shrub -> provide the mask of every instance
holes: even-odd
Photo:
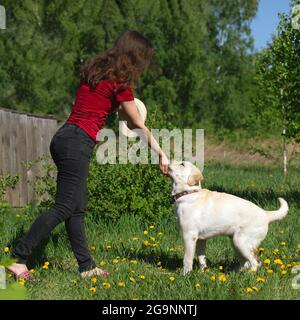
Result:
[[[157,165],[129,164],[124,165],[122,164],[115,165],[109,164],[98,164],[95,157],[93,157],[90,164],[90,168],[88,180],[88,206],[87,211],[96,221],[100,218],[117,220],[124,214],[129,214],[141,216],[146,221],[158,221],[172,214],[172,208],[170,199],[171,181],[166,177],[161,174]]]

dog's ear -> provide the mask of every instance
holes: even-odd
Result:
[[[203,176],[199,169],[195,170],[189,177],[187,183],[189,186],[193,186],[198,184],[199,182],[203,180]]]

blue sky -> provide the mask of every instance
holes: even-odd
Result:
[[[277,14],[280,12],[289,13],[290,9],[290,0],[260,0],[259,8],[256,17],[252,22],[251,26],[252,30],[252,34],[254,38],[255,44],[255,49],[259,50],[266,46],[267,42],[269,42],[272,38],[272,33],[276,33],[276,28],[278,24],[279,20]]]

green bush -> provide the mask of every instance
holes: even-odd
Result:
[[[5,195],[6,189],[9,188],[14,188],[18,181],[19,181],[20,177],[19,175],[11,176],[13,175],[7,175],[3,176],[0,176],[0,200],[3,200]]]
[[[118,220],[123,214],[130,214],[140,216],[147,221],[157,221],[172,214],[172,210],[170,198],[171,182],[168,178],[162,175],[157,165],[129,164],[124,165],[120,164],[115,165],[111,164],[98,164],[95,157],[93,157],[90,164],[90,168],[88,180],[88,204],[87,211],[96,221],[100,218]]]

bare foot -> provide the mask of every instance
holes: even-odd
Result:
[[[82,272],[81,273],[81,277],[83,278],[95,276],[100,276],[104,277],[110,275],[110,273],[109,272],[104,270],[97,267],[93,269],[88,271]]]
[[[24,272],[28,271],[28,269],[26,265],[25,264],[13,263],[13,264],[7,267],[8,270],[12,272],[17,276],[23,273]]]

